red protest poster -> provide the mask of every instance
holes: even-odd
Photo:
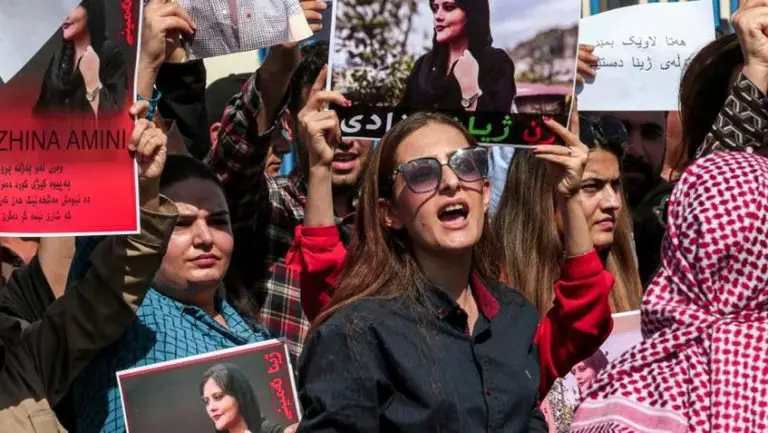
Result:
[[[9,0],[3,7],[1,22],[12,16],[13,28],[0,28],[0,51],[7,60],[0,69],[0,235],[21,236],[46,236],[76,234],[115,234],[136,232],[138,228],[137,191],[135,167],[127,149],[133,124],[127,113],[134,96],[134,81],[141,2],[137,0],[93,0],[48,2],[43,0]]]

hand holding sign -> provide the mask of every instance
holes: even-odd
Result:
[[[144,17],[142,31],[142,37],[140,61],[140,68],[147,68],[156,72],[165,60],[179,48],[181,40],[181,34],[193,35],[197,26],[189,15],[179,4],[162,0],[151,0],[144,8]]]
[[[130,108],[130,115],[140,117],[136,123],[129,142],[128,149],[137,161],[140,185],[140,205],[145,205],[147,201],[154,200],[159,194],[159,180],[164,167],[167,155],[167,135],[153,123],[145,118],[150,104],[146,101],[138,101]]]
[[[322,12],[328,8],[325,0],[301,0],[300,5],[303,11],[305,17],[312,31],[316,33],[322,30],[323,26],[323,19]]]
[[[566,200],[576,196],[579,192],[582,177],[588,158],[589,148],[579,140],[579,119],[575,101],[573,102],[570,129],[566,128],[550,118],[545,118],[545,124],[565,142],[565,146],[551,145],[544,145],[536,146],[533,151],[537,158],[547,161],[556,179],[556,192],[559,198]]]
[[[740,8],[732,16],[731,21],[737,33],[745,60],[744,75],[765,93],[768,89],[768,1],[762,0],[744,0]]]
[[[585,80],[585,76],[595,77],[596,73],[592,66],[599,62],[600,58],[593,54],[595,47],[591,45],[583,44],[579,44],[578,55],[578,60],[576,78],[577,83],[583,84]]]
[[[304,143],[308,147],[310,167],[330,167],[334,157],[334,146],[341,141],[341,132],[339,119],[337,113],[332,110],[323,110],[324,106],[330,103],[346,106],[352,105],[341,93],[324,91],[327,75],[327,65],[320,72],[311,90],[308,102],[298,115],[300,134]]]

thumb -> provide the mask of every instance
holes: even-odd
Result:
[[[571,100],[570,123],[569,128],[572,133],[577,137],[579,137],[580,131],[580,126],[577,99],[575,96],[571,96]]]

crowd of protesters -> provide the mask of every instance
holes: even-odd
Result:
[[[395,124],[381,141],[342,138],[339,117],[328,105],[350,106],[346,95],[326,90],[328,43],[276,45],[255,73],[226,76],[207,87],[204,61],[188,59],[180,35],[194,33],[196,23],[178,3],[150,0],[144,8],[136,91],[141,98],[125,115],[137,118],[129,147],[138,164],[141,230],[138,235],[2,241],[3,278],[0,290],[0,432],[123,432],[126,424],[115,372],[275,338],[285,339],[295,367],[303,419],[296,425],[216,426],[216,431],[355,432],[550,432],[542,402],[555,381],[575,371],[580,393],[571,429],[578,432],[768,432],[768,353],[762,345],[768,330],[768,162],[763,155],[768,140],[768,2],[745,0],[732,19],[736,34],[722,35],[699,51],[686,68],[680,86],[680,111],[663,113],[579,113],[574,101],[570,125],[543,121],[564,144],[519,149],[502,165],[493,162],[506,151],[480,145],[457,121],[440,113],[418,112]],[[643,342],[610,362],[599,349],[613,329],[612,313],[641,310]],[[593,46],[580,45],[578,77],[598,75]],[[318,32],[325,1],[300,1],[310,27]],[[286,177],[279,174],[280,160],[293,148],[296,164]]]

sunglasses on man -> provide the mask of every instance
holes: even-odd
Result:
[[[478,147],[457,150],[451,156],[446,164],[433,157],[426,157],[414,159],[399,165],[395,170],[392,176],[393,183],[400,173],[409,189],[415,193],[420,194],[433,192],[438,189],[442,181],[443,171],[442,166],[447,165],[462,182],[477,182],[487,177],[488,171],[488,155],[486,149]]]

